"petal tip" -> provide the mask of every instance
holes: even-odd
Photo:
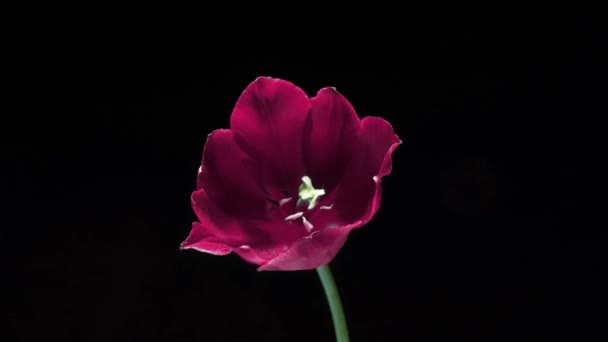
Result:
[[[181,243],[180,242],[179,250],[183,251],[184,250],[192,249],[193,248],[192,244],[188,243],[185,241]]]
[[[317,92],[317,96],[322,94],[327,93],[339,94],[339,93],[335,87],[331,86],[332,87],[324,87],[318,90]]]
[[[213,255],[219,256],[223,256],[231,253],[233,248],[224,245],[212,243],[205,244],[203,243],[194,244],[190,244],[180,247],[180,250],[187,250],[192,249],[196,251]]]
[[[288,81],[278,78],[270,76],[258,76],[251,84],[251,85],[255,84],[259,84],[261,85],[265,84],[272,83],[289,82]]]
[[[227,133],[230,132],[230,129],[224,128],[219,128],[214,130],[207,135],[207,140],[211,138],[212,136],[223,133]]]

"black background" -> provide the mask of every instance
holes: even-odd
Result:
[[[360,116],[380,116],[391,122],[404,143],[393,154],[393,173],[384,178],[383,206],[371,223],[353,233],[331,265],[343,298],[352,341],[429,341],[441,337],[487,340],[596,335],[605,323],[601,313],[604,232],[588,219],[589,165],[594,128],[589,118],[601,114],[601,33],[588,19],[568,20],[536,24],[448,21],[397,23],[386,31],[338,27],[301,37],[253,25],[232,37],[221,37],[203,30],[188,37],[142,27],[109,36],[103,27],[83,34],[43,36],[25,64],[34,71],[25,81],[34,88],[15,120],[23,131],[8,140],[11,175],[8,194],[16,219],[1,230],[6,269],[4,282],[11,341],[333,341],[333,331],[327,306],[316,272],[260,272],[234,255],[219,257],[177,249],[195,218],[189,202],[207,133],[227,126],[232,107],[243,89],[258,76],[274,76],[294,82],[312,96],[321,87],[334,86],[351,101]]]

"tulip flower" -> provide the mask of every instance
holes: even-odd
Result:
[[[246,88],[237,101],[230,119],[230,129],[216,129],[207,138],[197,178],[197,186],[191,197],[192,206],[198,219],[181,248],[217,255],[224,255],[234,252],[246,261],[259,266],[259,271],[287,271],[317,269],[330,299],[331,287],[335,288],[327,265],[344,245],[351,230],[358,228],[369,222],[379,209],[381,201],[381,178],[391,172],[393,151],[401,142],[388,121],[378,117],[367,117],[360,119],[350,103],[334,88],[323,88],[313,97],[308,97],[304,91],[288,81],[267,77],[259,77]],[[332,297],[339,299],[336,290]]]

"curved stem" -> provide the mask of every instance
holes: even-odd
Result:
[[[323,265],[316,269],[319,275],[321,281],[329,304],[334,326],[337,342],[349,342],[348,332],[344,312],[338,291],[330,269],[328,265]]]

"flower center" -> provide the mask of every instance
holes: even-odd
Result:
[[[304,176],[302,179],[302,183],[298,189],[298,200],[295,206],[296,211],[301,204],[308,203],[307,209],[293,213],[285,217],[285,221],[290,222],[301,219],[304,226],[309,232],[314,228],[313,224],[308,221],[304,215],[304,211],[314,209],[320,197],[326,194],[323,189],[315,189],[309,176]],[[279,206],[282,206],[291,200],[291,198],[286,198],[279,201]],[[332,206],[321,206],[320,209],[325,210],[331,209]]]
[[[325,191],[322,189],[315,189],[312,184],[310,177],[304,176],[302,179],[303,183],[299,186],[298,191],[299,198],[296,207],[304,203],[304,202],[308,202],[308,206],[307,209],[309,210],[313,209],[316,205],[318,200],[321,196],[325,195]]]

